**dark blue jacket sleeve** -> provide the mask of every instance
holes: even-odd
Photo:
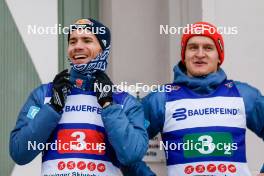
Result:
[[[47,104],[44,104],[44,99],[47,89],[47,85],[43,85],[32,91],[26,102],[22,108],[18,116],[15,128],[11,131],[9,145],[9,151],[12,158],[16,163],[21,165],[26,164],[33,160],[41,151],[37,149],[35,151],[32,146],[35,142],[37,144],[41,143],[45,144],[61,117],[54,109]]]
[[[237,82],[235,82],[235,83],[240,94],[243,98],[245,105],[246,114],[247,120],[246,118],[247,126],[251,131],[252,131],[258,136],[264,140],[264,97],[260,92],[259,90],[245,83]],[[261,173],[264,173],[264,164],[261,170]]]
[[[147,129],[149,136],[150,140],[151,139],[157,135],[158,133],[162,131],[165,118],[165,103],[166,99],[165,94],[164,92],[152,92],[144,98],[142,102],[144,110],[145,115],[145,119],[149,125],[148,125]]]
[[[239,92],[243,98],[245,105],[246,114],[247,118],[246,120],[247,124],[247,127],[251,130],[258,136],[264,140],[264,98],[258,89],[255,88],[247,84],[239,82],[236,82],[236,85]]]
[[[147,166],[145,162],[141,161],[137,162],[132,164],[132,165],[124,167],[123,169],[122,167],[122,171],[124,175],[125,176],[156,176],[156,174]]]
[[[260,171],[260,173],[264,173],[264,163]]]
[[[102,110],[102,118],[107,135],[110,143],[113,147],[116,153],[118,159],[123,165],[127,165],[134,162],[139,161],[142,159],[146,152],[148,144],[148,136],[145,128],[144,127],[144,113],[141,104],[133,97],[127,93],[123,93],[124,94],[119,96],[123,97],[122,100]],[[115,95],[114,100],[115,102]]]
[[[152,92],[144,98],[142,102],[144,110],[145,116],[145,122],[147,129],[148,134],[150,139],[154,137],[160,132],[162,131],[163,126],[165,118],[165,105],[166,97],[164,92]],[[122,173],[123,172],[125,176],[154,176],[157,175],[153,172],[151,170],[146,164],[145,162],[141,161],[140,162],[134,163],[122,169]]]

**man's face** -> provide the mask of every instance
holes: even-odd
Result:
[[[203,36],[194,36],[188,40],[185,52],[185,63],[187,70],[187,75],[191,77],[203,76],[216,72],[218,68],[218,64],[220,63],[218,52],[214,42],[211,38]]]
[[[90,32],[86,29],[80,29],[72,32],[72,33],[70,36],[67,52],[69,57],[73,64],[85,64],[94,59],[102,50],[102,49],[98,40],[95,35]]]

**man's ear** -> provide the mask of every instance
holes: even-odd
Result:
[[[218,67],[220,67],[221,63],[220,59],[218,59]]]

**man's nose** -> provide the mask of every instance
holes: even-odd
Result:
[[[75,43],[75,48],[73,49],[78,50],[82,50],[84,47],[83,43],[81,41],[77,41],[76,45]]]
[[[205,53],[204,49],[200,47],[197,51],[196,56],[200,58],[201,58],[205,57]]]

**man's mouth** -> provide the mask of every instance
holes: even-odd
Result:
[[[200,66],[198,65],[203,65],[207,64],[207,62],[201,61],[195,61],[194,64]]]
[[[79,60],[88,58],[87,57],[87,55],[76,55],[72,58],[75,60]]]

